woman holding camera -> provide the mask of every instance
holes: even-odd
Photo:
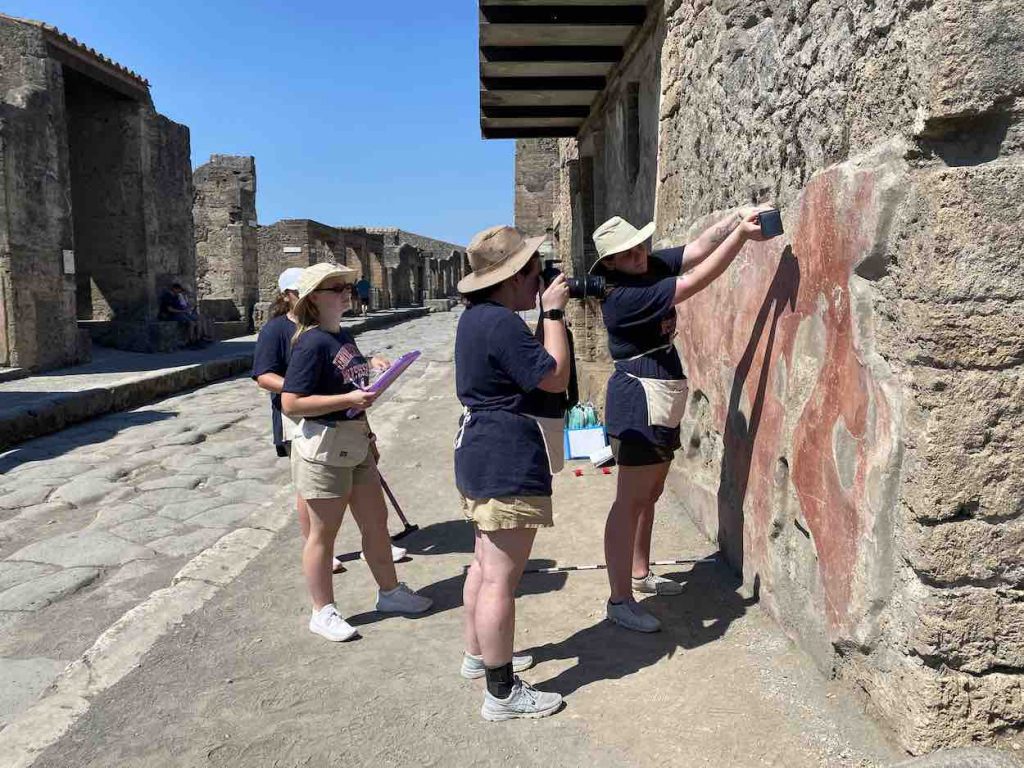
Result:
[[[513,656],[515,616],[514,596],[538,529],[552,526],[552,472],[561,468],[563,420],[537,418],[534,401],[544,393],[562,393],[566,388],[571,368],[563,311],[569,294],[564,277],[558,276],[542,294],[544,342],[539,342],[516,312],[534,308],[540,288],[541,261],[537,252],[545,237],[524,238],[516,228],[498,225],[476,235],[467,250],[472,272],[457,285],[468,307],[458,323],[455,352],[457,394],[464,409],[455,443],[456,484],[464,500],[466,515],[475,525],[475,552],[464,586],[464,638],[463,677],[487,679],[481,716],[490,721],[550,716],[561,707],[560,695],[538,691],[513,673],[533,665],[529,656]]]
[[[309,531],[303,550],[303,569],[314,607],[309,630],[335,642],[352,639],[358,632],[342,618],[335,607],[332,578],[333,547],[346,507],[350,506],[362,536],[363,553],[378,586],[376,611],[409,614],[424,613],[433,603],[397,581],[387,526],[387,511],[371,443],[372,439],[365,413],[378,396],[361,388],[368,379],[372,366],[358,349],[350,333],[340,327],[341,315],[351,307],[353,269],[332,264],[318,264],[303,270],[298,285],[298,298],[293,310],[298,325],[282,390],[282,408],[286,416],[302,419],[292,438],[291,474],[298,493],[306,501],[309,517]]]
[[[661,622],[637,603],[632,592],[666,595],[681,594],[680,584],[652,573],[649,567],[654,508],[662,493],[674,452],[680,447],[680,422],[686,407],[688,386],[673,340],[676,334],[676,306],[706,287],[726,270],[747,240],[764,240],[758,218],[761,208],[744,208],[715,224],[689,245],[650,253],[647,242],[656,228],[652,222],[639,231],[618,216],[599,226],[593,236],[599,257],[590,272],[606,277],[609,287],[601,308],[615,369],[609,380],[606,398],[606,423],[613,453],[619,466],[616,495],[605,528],[605,551],[611,595],[607,607],[608,619],[628,629],[641,632],[658,632]]]

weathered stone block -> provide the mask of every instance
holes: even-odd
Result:
[[[1004,672],[1024,669],[1024,592],[1010,588],[994,589],[975,587],[933,590],[921,612],[911,640],[913,652],[934,667],[944,664],[966,673],[980,675],[996,670]]]

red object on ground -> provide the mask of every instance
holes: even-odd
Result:
[[[579,468],[578,468],[574,470],[574,475],[577,477],[581,477],[583,474],[583,470]]]
[[[602,468],[602,473],[605,475],[610,475],[611,473],[611,469],[607,467],[603,467],[605,468]]]

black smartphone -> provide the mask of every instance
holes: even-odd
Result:
[[[761,212],[758,216],[758,221],[762,233],[765,237],[772,238],[783,234],[784,232],[780,211],[777,209],[772,209]]]

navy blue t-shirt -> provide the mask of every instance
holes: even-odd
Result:
[[[300,395],[325,395],[346,394],[367,383],[371,372],[370,363],[358,349],[350,332],[344,329],[332,334],[317,327],[303,333],[293,345],[284,384],[283,391]],[[316,417],[320,420],[334,421],[347,419],[346,409]],[[362,418],[365,414],[358,414],[357,418]]]
[[[264,325],[258,336],[254,352],[252,379],[256,379],[263,374],[272,373],[284,377],[287,370],[290,353],[291,339],[297,327],[285,314],[272,319]],[[280,394],[271,393],[273,439],[276,446],[286,443],[283,432]]]
[[[608,433],[622,440],[640,440],[668,447],[677,447],[679,443],[679,429],[648,425],[647,403],[642,384],[629,376],[658,379],[684,379],[681,360],[672,342],[676,333],[675,291],[682,264],[684,247],[677,247],[652,253],[648,261],[648,271],[642,275],[614,274],[611,279],[613,286],[602,305],[603,319],[608,332],[609,351],[615,361],[615,371],[610,378],[606,398],[605,418]]]
[[[456,486],[464,497],[476,500],[514,496],[551,496],[551,477],[547,454],[539,426],[527,413],[527,397],[555,367],[555,361],[516,313],[497,303],[486,302],[470,306],[459,320],[455,345],[456,385],[458,399],[470,412],[462,417],[455,447]]]

